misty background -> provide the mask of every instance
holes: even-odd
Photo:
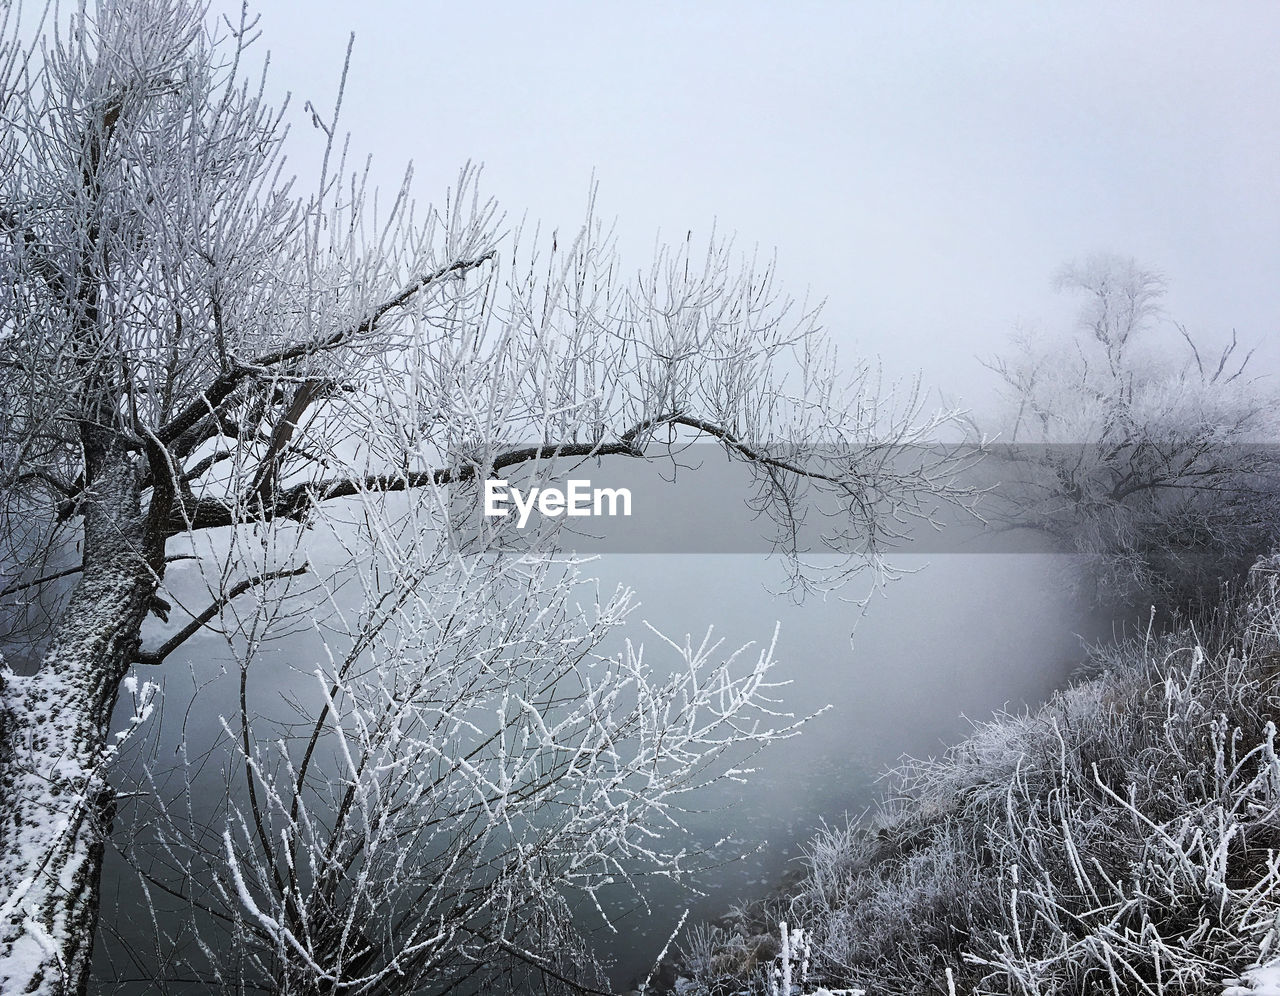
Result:
[[[1052,275],[1066,261],[1099,250],[1129,254],[1167,279],[1166,311],[1212,344],[1237,331],[1247,344],[1260,343],[1259,368],[1274,370],[1280,313],[1280,205],[1274,179],[1280,172],[1280,7],[1270,4],[933,4],[805,3],[595,4],[294,3],[256,2],[271,59],[268,93],[292,93],[290,156],[304,189],[314,183],[324,136],[312,126],[308,102],[326,117],[336,98],[349,32],[356,34],[340,124],[389,199],[410,159],[419,202],[439,202],[464,161],[483,163],[481,188],[504,207],[509,221],[572,233],[582,219],[593,179],[599,183],[598,214],[615,222],[624,267],[647,267],[655,242],[736,232],[739,249],[777,255],[779,286],[812,304],[824,300],[823,323],[846,357],[879,356],[888,382],[921,374],[930,404],[959,404],[985,416],[994,408],[994,380],[975,358],[999,351],[1015,328],[1070,328],[1077,302],[1052,291]],[[759,555],[606,555],[591,566],[606,589],[621,581],[637,589],[641,617],[673,637],[714,627],[729,648],[770,638],[777,621],[789,709],[803,715],[831,706],[797,738],[761,756],[757,781],[728,808],[693,819],[690,830],[710,838],[727,830],[761,850],[754,860],[726,870],[703,900],[667,893],[648,917],[635,916],[610,944],[621,984],[651,961],[684,905],[710,915],[776,881],[818,823],[856,813],[874,799],[876,772],[902,753],[933,754],[995,709],[1038,703],[1084,662],[1084,645],[1111,630],[1069,597],[1064,558],[1041,555],[907,555],[894,562],[917,570],[877,594],[865,611],[836,597],[793,600],[770,593],[784,582],[781,567]],[[209,661],[220,639],[197,638],[172,662]],[[214,737],[217,713],[209,708],[193,721]],[[212,9],[237,18],[239,6],[219,0]]]
[[[525,219],[570,233],[580,223],[593,175],[600,183],[599,214],[616,222],[625,267],[646,267],[655,240],[737,233],[739,248],[777,254],[781,287],[824,304],[824,324],[844,352],[881,357],[890,375],[923,373],[924,383],[971,407],[990,400],[991,379],[973,358],[997,350],[1014,326],[1070,323],[1076,305],[1051,291],[1051,277],[1064,262],[1099,250],[1130,255],[1167,278],[1167,312],[1212,339],[1231,332],[1259,341],[1280,328],[1280,288],[1273,277],[1280,252],[1280,117],[1274,112],[1280,92],[1280,8],[1268,3],[904,3],[494,4],[485,6],[387,1],[360,5],[268,1],[254,4],[271,58],[269,93],[292,93],[293,165],[314,182],[324,136],[310,124],[309,101],[325,116],[333,106],[349,35],[356,34],[340,126],[350,132],[356,165],[373,156],[372,174],[390,196],[411,160],[419,199],[438,203],[465,160],[483,164],[482,189],[499,200],[512,224]],[[212,9],[238,18],[239,4],[221,0]]]

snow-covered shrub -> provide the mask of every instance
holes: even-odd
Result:
[[[368,577],[369,604],[382,614],[364,647],[325,642],[310,699],[298,681],[273,715],[259,690],[269,658],[242,657],[238,713],[223,719],[226,745],[243,786],[184,757],[177,766],[142,760],[139,786],[160,812],[144,825],[135,820],[118,839],[150,894],[164,903],[186,883],[202,897],[192,915],[169,915],[170,905],[156,907],[157,952],[191,964],[190,975],[220,972],[227,988],[263,989],[282,994],[367,996],[447,991],[577,993],[608,988],[588,931],[609,925],[614,902],[627,891],[641,895],[646,876],[662,874],[686,883],[727,852],[729,841],[703,848],[682,830],[681,821],[701,788],[739,775],[745,758],[799,727],[775,705],[774,644],[726,652],[715,638],[675,643],[648,629],[660,646],[647,649],[626,628],[635,603],[628,589],[603,594],[570,563],[504,556],[434,571],[431,585],[387,585],[401,597],[384,600]],[[134,961],[152,956],[120,944]]]
[[[894,772],[889,800],[876,815],[851,827],[826,829],[810,844],[810,874],[792,903],[793,915],[811,931],[811,979],[831,985],[859,985],[880,996],[947,992],[953,978],[956,991],[980,994],[1215,993],[1280,954],[1280,763],[1276,751],[1276,717],[1280,710],[1280,652],[1275,563],[1260,562],[1226,642],[1207,648],[1190,633],[1137,641],[1106,651],[1100,676],[1060,693],[1035,714],[1000,717],[979,727],[942,759],[907,763]]]
[[[799,926],[790,926],[784,921],[778,923],[770,948],[772,958],[761,960],[759,947],[746,942],[741,933],[715,925],[696,925],[682,947],[681,958],[682,973],[675,983],[676,996],[750,996],[761,993],[771,996],[868,996],[864,989],[811,989],[808,983],[812,940],[810,932]]]
[[[776,920],[767,926],[760,920],[776,910],[776,905],[767,901],[737,905],[720,922],[713,924],[695,924],[680,944],[674,960],[677,973],[675,991],[681,996],[735,996],[742,993],[760,996],[767,991],[768,981],[781,950]]]
[[[733,986],[739,961],[746,952],[742,937],[714,924],[695,924],[680,949],[681,967],[684,974],[676,979],[675,990],[679,996],[696,996],[716,992],[724,983]]]

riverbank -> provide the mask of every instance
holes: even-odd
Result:
[[[886,803],[863,820],[823,830],[810,842],[804,874],[763,900],[696,931],[686,940],[673,989],[685,996],[764,992],[779,961],[778,921],[804,928],[808,944],[807,989],[862,987],[875,996],[957,992],[1066,994],[1083,992],[1188,994],[1261,992],[1251,971],[1280,953],[1280,764],[1274,743],[1280,707],[1280,564],[1271,559],[1255,567],[1248,592],[1223,606],[1210,624],[1120,643],[1101,652],[1096,676],[1073,684],[1037,710],[984,722],[941,759],[902,765],[891,774]]]

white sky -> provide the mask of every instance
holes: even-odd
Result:
[[[989,354],[1018,321],[1053,324],[1072,309],[1049,289],[1060,263],[1098,249],[1131,254],[1168,277],[1170,314],[1211,336],[1237,329],[1249,341],[1280,330],[1280,110],[1280,4],[805,3],[701,2],[694,4],[315,2],[264,1],[255,5],[272,59],[272,88],[293,91],[298,170],[313,175],[304,100],[331,107],[349,31],[357,35],[344,119],[356,150],[371,152],[387,187],[413,159],[421,199],[439,198],[466,159],[484,164],[484,187],[509,213],[572,229],[580,219],[592,171],[600,180],[602,214],[618,220],[626,264],[644,266],[656,232],[673,241],[717,226],[747,248],[776,249],[784,287],[826,301],[825,323],[845,350],[879,354],[895,374],[922,367],[928,384],[976,402],[990,383],[973,354]]]

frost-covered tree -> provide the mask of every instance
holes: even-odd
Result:
[[[1216,593],[1218,580],[1237,577],[1274,544],[1280,524],[1280,464],[1272,447],[1277,426],[1274,399],[1252,373],[1235,336],[1215,355],[1203,350],[1188,329],[1162,316],[1163,279],[1128,258],[1100,254],[1061,269],[1058,287],[1084,299],[1074,332],[1057,338],[1020,333],[1009,352],[987,363],[1000,379],[1007,407],[1000,438],[1007,443],[1017,485],[1001,492],[1010,502],[991,511],[1006,526],[1032,528],[1052,535],[1064,548],[1083,555],[1100,599],[1174,608]]]
[[[9,668],[0,668],[0,991],[20,993],[84,992],[97,919],[102,853],[119,803],[107,777],[115,751],[111,720],[123,687],[148,711],[148,680],[201,630],[222,632],[240,677],[239,713],[226,715],[228,789],[218,824],[181,818],[191,794],[134,800],[157,831],[146,885],[225,930],[234,965],[198,937],[212,980],[303,993],[399,992],[455,983],[506,957],[553,981],[565,973],[546,949],[565,939],[570,903],[638,866],[677,875],[685,858],[663,840],[683,792],[746,750],[788,729],[767,698],[769,656],[719,655],[715,646],[667,645],[676,672],[651,669],[638,647],[604,644],[626,614],[626,593],[580,607],[575,575],[538,556],[559,547],[552,521],[523,557],[501,556],[458,510],[476,510],[483,480],[589,458],[650,459],[655,448],[705,436],[750,468],[783,545],[811,498],[833,519],[832,546],[862,564],[933,502],[962,499],[949,454],[919,447],[947,419],[878,398],[867,368],[840,369],[810,313],[775,292],[770,270],[718,244],[661,251],[651,267],[626,278],[593,216],[573,238],[508,235],[468,169],[441,206],[416,210],[405,186],[380,200],[348,167],[334,119],[311,118],[330,138],[313,193],[302,195],[282,164],[283,116],[244,69],[252,22],[210,27],[200,7],[181,0],[101,0],[19,21],[19,6],[4,4],[0,49],[0,532]],[[255,688],[280,637],[297,635],[288,663],[309,678],[292,692],[299,715],[278,726],[260,715]]]

